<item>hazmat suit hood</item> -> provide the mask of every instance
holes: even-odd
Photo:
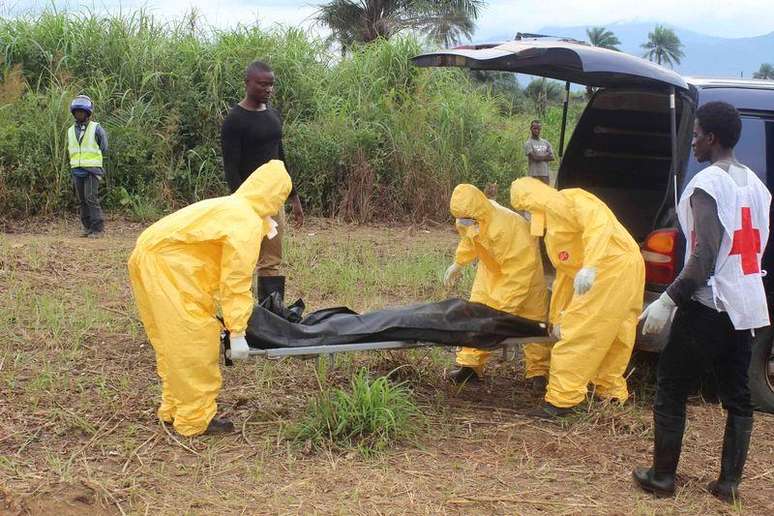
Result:
[[[257,214],[262,218],[276,215],[284,204],[292,188],[292,181],[281,160],[271,160],[254,171],[232,195],[246,200]]]
[[[483,192],[474,186],[469,184],[459,184],[453,191],[450,202],[450,212],[456,218],[469,218],[477,220],[481,224],[487,224],[491,218],[494,208]]]
[[[553,218],[557,218],[569,221],[573,221],[572,204],[561,192],[537,179],[530,177],[525,177],[516,180],[512,183],[510,193],[512,207],[516,210],[529,212],[531,216],[531,235],[536,236],[544,236],[546,214]]]

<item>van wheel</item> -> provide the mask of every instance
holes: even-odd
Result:
[[[748,372],[752,401],[757,410],[765,412],[774,413],[774,350],[772,346],[774,342],[772,328],[768,327],[759,331],[753,341],[750,367]]]

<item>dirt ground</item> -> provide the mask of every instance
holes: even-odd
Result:
[[[704,487],[718,472],[724,415],[720,406],[692,398],[676,498],[659,500],[637,490],[631,482],[631,468],[648,463],[652,445],[652,359],[636,359],[631,379],[633,399],[622,408],[591,400],[585,413],[561,424],[535,421],[520,414],[539,402],[540,396],[530,390],[517,361],[493,364],[484,383],[459,389],[448,386],[444,377],[454,358],[450,351],[358,354],[342,357],[327,381],[344,386],[360,366],[381,374],[407,362],[401,371],[427,419],[419,436],[370,459],[355,452],[314,452],[283,440],[282,428],[299,418],[318,389],[314,361],[255,362],[224,369],[224,387],[219,402],[220,412],[236,422],[239,432],[225,437],[182,438],[158,423],[155,414],[158,390],[153,353],[136,318],[124,266],[142,225],[110,220],[106,237],[98,240],[79,239],[76,220],[5,225],[0,236],[0,434],[0,514],[447,514],[771,514],[774,509],[774,415],[758,413],[744,479],[742,505],[731,507],[715,500]],[[386,227],[351,227],[320,219],[291,234],[292,257],[314,257],[314,264],[292,263],[288,297],[303,296],[312,309],[337,304],[337,290],[314,276],[342,249],[374,249],[375,266],[418,256],[415,269],[427,271],[399,288],[379,278],[356,286],[353,309],[441,296],[435,286],[456,240],[448,228]]]

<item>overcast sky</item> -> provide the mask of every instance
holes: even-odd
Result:
[[[660,21],[710,35],[730,37],[756,36],[774,31],[774,0],[519,0],[505,1],[489,0],[478,21],[478,29],[473,40],[486,41],[487,37],[535,31],[544,26],[604,25],[624,21]],[[279,24],[310,27],[316,7],[322,0],[303,1],[237,0],[52,0],[57,8],[75,11],[90,9],[103,12],[131,11],[143,7],[163,18],[175,18],[195,7],[211,25],[223,28],[239,23],[251,24],[257,22],[263,27]],[[8,15],[53,4],[51,0],[0,0],[0,8]]]

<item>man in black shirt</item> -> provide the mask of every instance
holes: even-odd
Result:
[[[245,98],[233,107],[224,121],[221,132],[222,150],[226,180],[232,193],[259,167],[274,158],[286,162],[282,142],[282,119],[278,111],[267,104],[273,92],[275,77],[270,67],[261,61],[255,61],[248,66],[245,72]],[[277,218],[278,234],[272,239],[264,238],[261,245],[260,255],[253,285],[253,294],[261,301],[274,292],[278,292],[284,298],[285,277],[281,276],[279,268],[282,256],[282,241],[284,221],[284,208],[279,211]],[[291,202],[295,226],[300,228],[303,224],[304,216],[303,209],[294,185],[289,198]]]

